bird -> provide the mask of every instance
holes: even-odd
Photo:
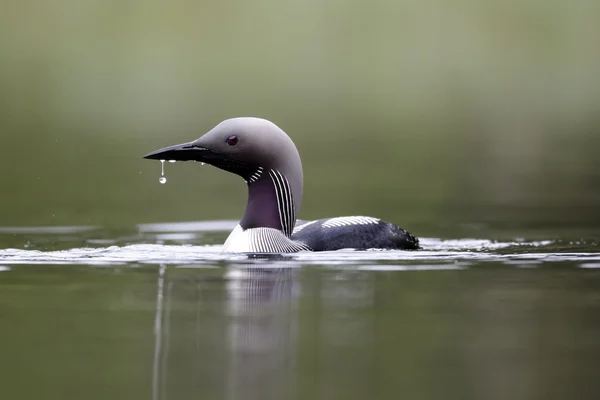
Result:
[[[292,139],[274,123],[265,119],[253,117],[237,117],[223,121],[196,140],[159,149],[145,155],[144,159],[178,161],[195,161],[211,165],[242,177],[248,186],[247,205],[243,217],[227,238],[222,248],[222,252],[245,253],[293,253],[303,251],[317,251],[387,249],[412,250],[419,249],[419,240],[413,235],[396,225],[377,218],[365,216],[350,216],[327,218],[309,221],[297,219],[302,199],[303,185],[303,171],[300,155]]]

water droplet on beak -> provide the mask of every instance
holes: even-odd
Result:
[[[161,162],[161,178],[160,176],[159,181],[161,184],[165,184],[166,183],[167,179],[164,175],[164,166],[165,160],[160,160]]]

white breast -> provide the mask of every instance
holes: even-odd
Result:
[[[281,231],[271,228],[255,228],[243,230],[241,226],[237,225],[231,233],[224,244],[222,250],[224,252],[261,253],[285,253],[296,252],[305,250],[309,251],[311,250],[307,245],[302,242],[297,241],[293,241],[284,235]]]

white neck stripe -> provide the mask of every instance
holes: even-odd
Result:
[[[279,171],[271,169],[269,173],[274,185],[278,206],[278,211],[283,232],[286,236],[290,237],[292,233],[296,218],[295,214],[294,205],[291,189],[288,180]]]

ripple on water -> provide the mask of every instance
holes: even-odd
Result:
[[[581,269],[582,268],[591,269],[600,269],[600,262],[596,262],[598,263],[586,263],[580,264]]]
[[[0,227],[0,234],[20,235],[27,234],[35,246],[36,237],[41,245],[52,241],[59,242],[64,238],[85,237],[83,243],[95,247],[77,247],[52,251],[45,251],[16,248],[0,250],[0,262],[5,265],[18,264],[55,264],[114,265],[174,264],[190,268],[201,268],[221,262],[263,266],[269,263],[278,263],[327,266],[331,268],[360,268],[368,270],[458,270],[480,262],[499,262],[519,268],[532,268],[546,262],[567,261],[582,262],[581,268],[600,268],[600,253],[580,252],[576,250],[589,248],[573,245],[567,248],[572,252],[557,251],[553,240],[530,241],[520,238],[509,241],[499,241],[471,238],[446,240],[438,238],[420,238],[423,249],[416,251],[371,250],[367,251],[344,250],[329,252],[309,252],[281,255],[255,255],[222,253],[220,245],[192,245],[211,235],[214,243],[218,237],[211,232],[228,232],[239,222],[230,220],[192,222],[143,224],[137,226],[137,233],[122,237],[93,226],[45,227]]]
[[[538,251],[549,241],[539,242],[493,242],[485,240],[468,239],[458,240],[422,239],[424,250],[414,251],[404,251],[382,250],[362,251],[344,250],[328,252],[306,252],[291,254],[259,257],[255,255],[222,253],[220,246],[208,245],[202,246],[180,245],[142,244],[96,248],[78,248],[56,251],[46,251],[19,249],[10,249],[0,250],[0,261],[4,264],[75,264],[98,265],[119,265],[131,263],[156,264],[202,265],[218,262],[242,262],[258,264],[268,262],[293,262],[311,265],[349,266],[358,264],[362,269],[381,270],[458,270],[467,267],[470,262],[498,262],[523,268],[532,267],[544,262],[569,261],[591,261],[580,265],[584,268],[599,268],[600,253],[580,253],[576,252],[562,253]],[[528,245],[538,247],[537,252],[519,252],[519,248],[527,248]],[[511,248],[518,245],[514,252],[500,253],[494,250]]]
[[[0,234],[32,234],[36,235],[51,234],[55,234],[78,233],[87,232],[99,229],[99,227],[93,226],[51,226],[47,227],[0,227]]]
[[[361,265],[357,268],[358,270],[375,271],[442,271],[457,270],[461,270],[467,267],[463,265],[449,264],[430,264],[408,265],[398,265],[376,264],[371,265]]]
[[[217,220],[213,221],[197,221],[187,222],[165,223],[145,224],[141,224],[137,226],[139,232],[144,233],[166,233],[173,232],[177,233],[202,232],[217,232],[221,231],[225,232],[233,230],[238,223],[238,221],[228,220]]]

